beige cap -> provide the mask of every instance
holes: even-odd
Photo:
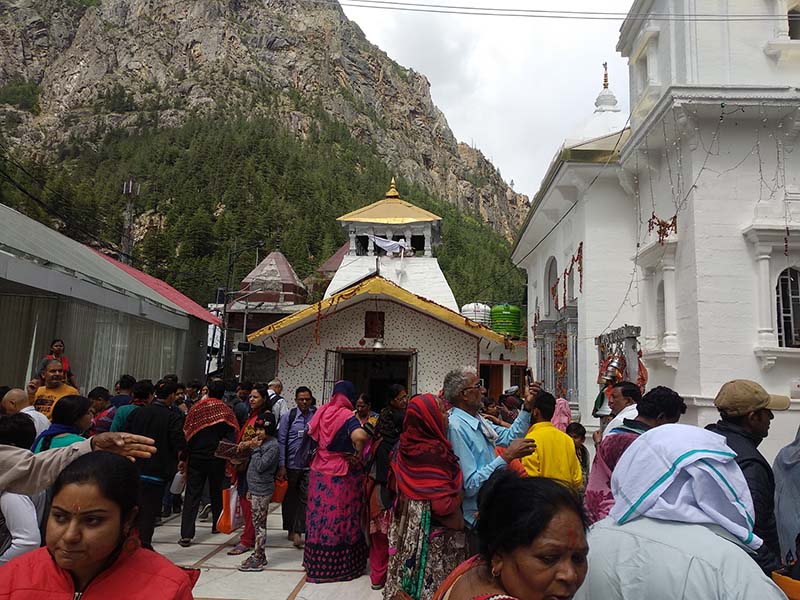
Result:
[[[788,396],[774,395],[768,394],[761,385],[753,381],[741,379],[727,382],[720,389],[714,401],[715,406],[722,412],[731,417],[742,416],[761,409],[780,410],[787,410],[791,404]]]

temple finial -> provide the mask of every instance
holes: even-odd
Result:
[[[604,61],[603,66],[604,70],[603,89],[607,89],[609,88],[608,67],[608,63]]]
[[[389,198],[399,198],[399,194],[396,188],[395,178],[393,177],[392,177],[389,191],[386,193],[386,197]]]

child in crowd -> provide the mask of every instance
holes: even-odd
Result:
[[[585,490],[587,483],[590,469],[589,452],[585,446],[586,436],[586,431],[583,425],[577,422],[573,422],[568,425],[565,432],[572,438],[575,445],[577,455],[582,470],[583,488]]]
[[[252,519],[256,534],[255,546],[252,554],[239,567],[239,571],[252,572],[262,571],[267,562],[265,551],[268,512],[275,485],[275,477],[279,464],[279,446],[276,438],[277,428],[274,415],[267,412],[255,420],[253,426],[256,433],[256,439],[261,439],[261,444],[253,450],[247,471],[248,495],[252,508]]]

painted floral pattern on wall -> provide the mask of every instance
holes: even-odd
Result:
[[[386,350],[415,350],[417,354],[417,389],[419,393],[427,392],[436,393],[441,389],[444,377],[449,370],[463,366],[478,367],[478,338],[394,301],[367,299],[325,317],[319,324],[319,346],[315,339],[316,320],[280,338],[278,376],[284,384],[285,395],[291,401],[292,391],[301,385],[309,386],[320,404],[328,399],[322,398],[325,374],[326,350],[360,349],[359,341],[363,338],[365,313],[369,311],[383,311],[385,315],[384,343]]]

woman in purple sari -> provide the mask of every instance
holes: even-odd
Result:
[[[368,436],[353,413],[353,403],[356,396],[354,386],[348,381],[341,381],[335,384],[331,400],[318,409],[310,423],[308,433],[319,445],[311,465],[308,496],[306,541],[303,562],[309,583],[347,581],[360,577],[365,570],[368,551],[361,523],[363,507],[363,471],[361,463],[361,454]]]

